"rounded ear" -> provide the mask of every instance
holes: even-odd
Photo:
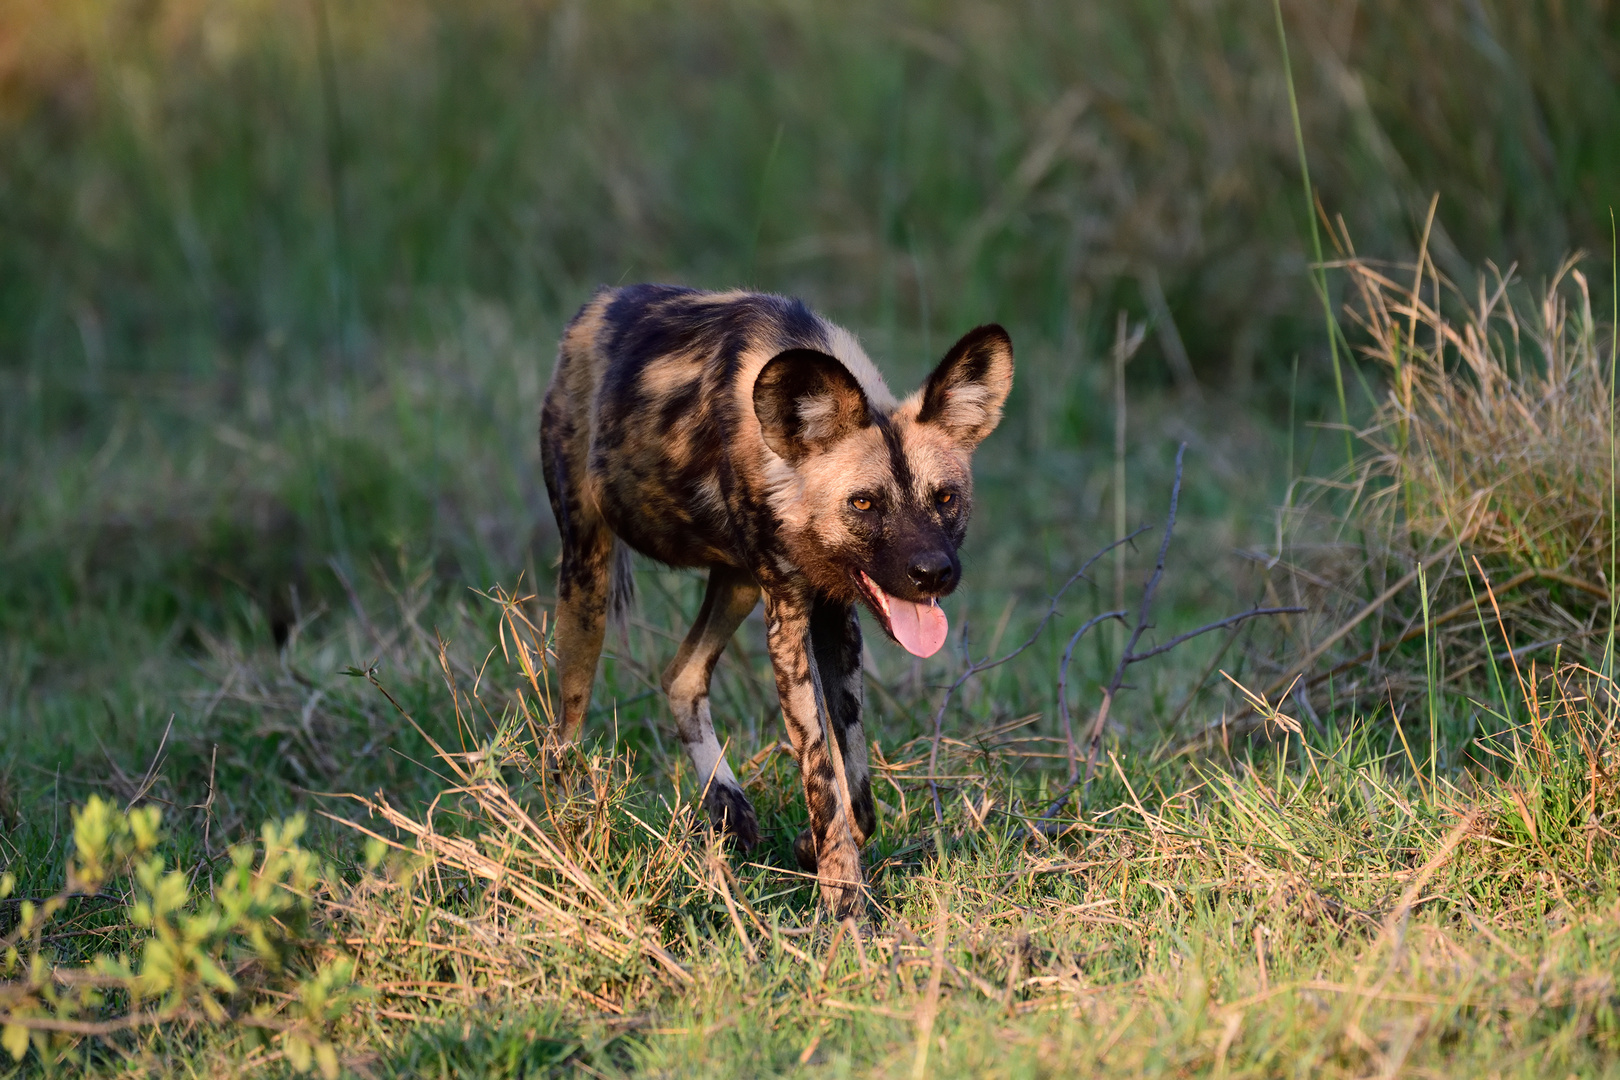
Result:
[[[969,331],[949,351],[925,384],[918,420],[944,429],[965,448],[972,449],[997,426],[1012,385],[1014,365],[1010,337],[1000,325],[989,324]]]
[[[776,355],[759,373],[753,389],[754,407],[767,447],[789,462],[797,462],[813,451],[829,446],[869,423],[868,401],[857,380],[841,362],[827,354],[808,349],[792,349]]]

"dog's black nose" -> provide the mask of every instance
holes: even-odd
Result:
[[[914,557],[908,569],[908,575],[913,584],[920,590],[926,592],[939,592],[949,587],[953,582],[954,569],[952,561],[946,553],[939,551],[930,551]]]

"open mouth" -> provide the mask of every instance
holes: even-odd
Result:
[[[926,658],[938,651],[947,638],[949,630],[947,617],[935,599],[919,602],[905,600],[884,592],[864,571],[856,570],[855,580],[860,592],[889,635],[912,655]]]

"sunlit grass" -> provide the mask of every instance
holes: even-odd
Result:
[[[1619,959],[1613,692],[1599,675],[1569,667],[1522,684],[1525,725],[1489,741],[1503,768],[1432,778],[1355,715],[1328,732],[1276,717],[1275,737],[1228,761],[1153,767],[1111,757],[1084,814],[1056,818],[1040,837],[1025,833],[1048,793],[1029,763],[1060,748],[1019,721],[953,733],[938,761],[949,798],[939,834],[930,807],[926,738],[874,755],[883,822],[869,853],[872,917],[858,927],[824,920],[813,883],[793,869],[786,842],[798,827],[797,778],[771,746],[733,740],[771,842],[752,860],[728,851],[701,823],[694,778],[677,767],[661,779],[604,742],[547,763],[534,741],[552,711],[542,618],[496,595],[505,645],[478,671],[481,649],[443,650],[428,637],[398,637],[394,655],[440,663],[441,688],[396,679],[379,705],[399,722],[438,733],[414,782],[439,793],[430,807],[402,807],[388,795],[322,802],[373,838],[364,866],[351,845],[348,869],[314,891],[313,959],[340,960],[357,983],[320,1031],[342,1064],[392,1076],[443,1066],[463,1075],[523,1076],[582,1067],[608,1075],[753,1076],[786,1073],[965,1076],[1330,1073],[1413,1071],[1606,1074],[1620,1052],[1612,971]],[[40,1048],[60,1066],[112,1073],[130,1056],[160,1070],[274,1064],[280,1043],[236,1037],[230,1019],[198,1017]],[[58,929],[139,942],[144,932],[78,913]],[[312,746],[337,754],[356,730],[327,720],[311,730]],[[303,1014],[273,998],[257,1015],[272,1033]],[[384,696],[353,678],[353,706]]]

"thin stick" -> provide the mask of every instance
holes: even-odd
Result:
[[[1122,608],[1093,617],[1082,625],[1070,639],[1060,662],[1058,682],[1058,694],[1059,708],[1065,739],[1068,762],[1068,780],[1072,783],[1078,774],[1078,764],[1077,747],[1073,736],[1071,715],[1068,707],[1067,692],[1067,674],[1074,649],[1083,636],[1096,625],[1106,620],[1123,620],[1126,613]],[[1106,715],[1107,699],[1105,695],[1102,713]]]
[[[1099,710],[1098,723],[1094,723],[1089,742],[1085,779],[1088,784],[1094,772],[1108,706],[1123,684],[1124,674],[1136,645],[1146,629],[1152,603],[1163,574],[1166,558],[1176,519],[1183,471],[1183,462],[1187,443],[1183,442],[1178,447],[1169,512],[1154,570],[1143,590],[1137,624],[1122,653]]]
[[[1353,473],[1355,465],[1353,437],[1349,419],[1338,347],[1338,332],[1328,291],[1320,238],[1314,208],[1315,204],[1285,29],[1279,0],[1273,0],[1274,14],[1283,63],[1291,117],[1300,167],[1314,260],[1311,277],[1320,297],[1327,332],[1338,403],[1345,432],[1348,465]]]
[[[1247,611],[1232,615],[1184,633],[1160,645],[1143,652],[1133,653],[1130,659],[1132,663],[1152,658],[1166,652],[1191,639],[1216,630],[1239,624],[1249,619],[1262,616],[1302,613],[1306,611],[1305,607],[1297,606],[1254,608]]]
[[[1114,357],[1115,403],[1114,484],[1114,533],[1116,537],[1125,535],[1127,524],[1126,477],[1125,465],[1127,409],[1124,375],[1126,361],[1125,338],[1127,322],[1126,314],[1122,309],[1117,315]],[[1125,547],[1116,548],[1114,564],[1114,607],[1121,610],[1125,607],[1125,579],[1127,563]]]
[[[1115,344],[1113,349],[1115,402],[1114,485],[1114,536],[1125,536],[1127,528],[1127,488],[1126,465],[1127,399],[1125,380],[1125,368],[1145,339],[1146,325],[1139,326],[1134,332],[1129,332],[1126,312],[1122,310],[1117,315]],[[1122,610],[1125,606],[1126,550],[1122,547],[1116,549],[1114,582],[1115,588],[1114,607]],[[1123,628],[1119,641],[1123,643]]]
[[[1306,609],[1298,606],[1253,609],[1217,620],[1177,636],[1160,645],[1137,652],[1136,648],[1143,634],[1149,629],[1152,604],[1163,575],[1169,547],[1177,519],[1186,442],[1178,447],[1169,511],[1154,571],[1144,586],[1135,627],[1119,658],[1088,735],[1087,765],[1082,777],[1071,749],[1069,781],[1037,820],[1046,822],[1057,812],[1076,788],[1089,784],[1094,774],[1102,737],[1113,702],[1124,685],[1125,672],[1132,665],[1163,654],[1193,638],[1261,616],[1298,613]],[[1077,630],[1062,658],[1059,670],[1060,712],[1064,722],[1066,738],[1072,741],[1066,695],[1067,671],[1075,644],[1096,623],[1112,618],[1123,618],[1123,611],[1113,611],[1095,617]]]
[[[1617,376],[1620,372],[1620,255],[1617,250],[1614,210],[1611,206],[1611,274],[1613,285],[1613,313],[1611,326],[1610,421],[1611,474],[1610,479],[1610,561],[1609,590],[1610,626],[1605,648],[1604,673],[1611,681],[1616,677],[1615,658],[1617,619],[1620,615],[1620,546],[1614,531],[1620,509],[1620,494],[1616,491],[1620,480],[1620,431],[1617,427]]]

